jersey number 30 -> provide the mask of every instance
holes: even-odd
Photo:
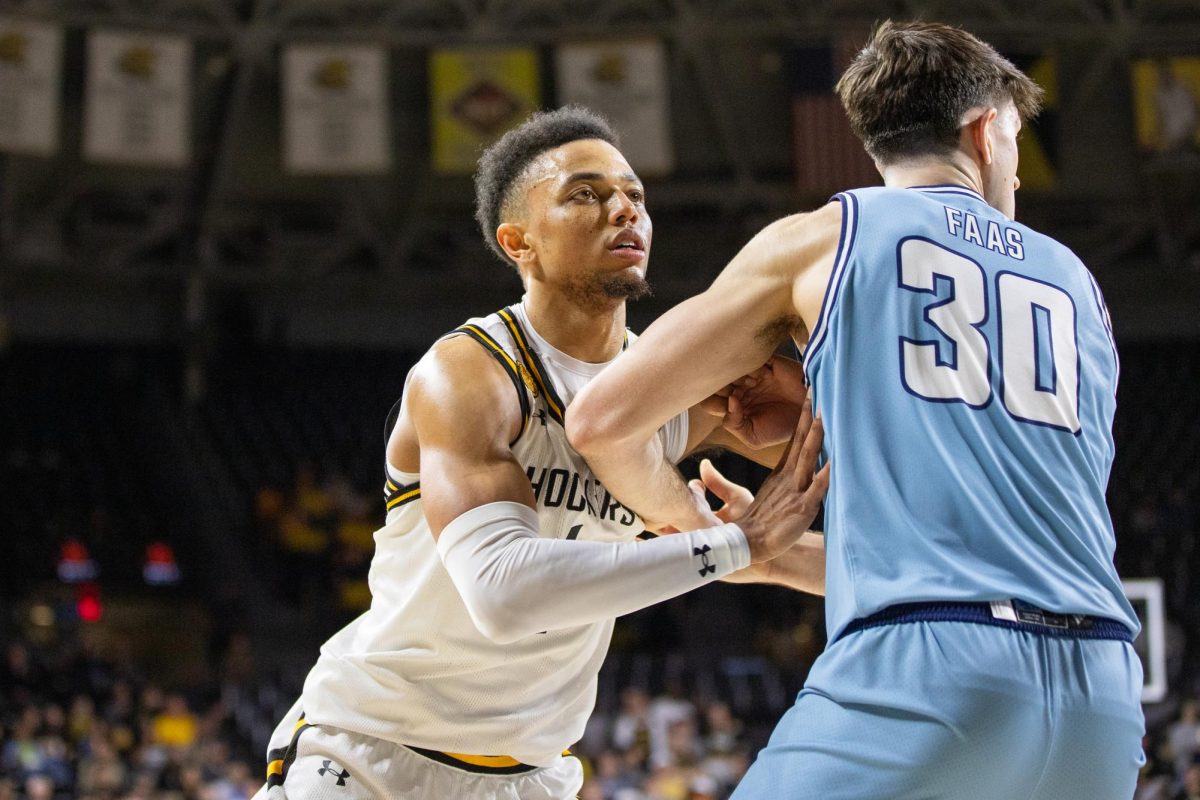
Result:
[[[924,319],[944,337],[944,341],[900,338],[901,378],[908,392],[932,402],[961,402],[973,408],[984,408],[992,401],[991,348],[998,350],[1000,394],[1004,408],[1016,420],[1078,433],[1079,362],[1076,335],[1076,308],[1070,295],[1058,287],[1006,270],[995,275],[996,314],[996,342],[989,342],[982,329],[989,317],[988,282],[986,273],[975,261],[924,239],[905,239],[899,250],[899,288],[939,296],[937,281],[949,282],[949,296],[924,307]]]

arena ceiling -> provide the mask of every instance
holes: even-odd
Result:
[[[750,109],[774,79],[755,72],[784,42],[863,34],[880,18],[925,18],[962,24],[1004,50],[1060,52],[1064,77],[1060,115],[1071,176],[1056,192],[1021,198],[1024,217],[1070,243],[1103,278],[1135,292],[1145,274],[1165,275],[1169,293],[1191,292],[1200,257],[1200,156],[1190,153],[1170,160],[1141,158],[1108,129],[1129,127],[1128,62],[1133,58],[1196,54],[1200,35],[1200,0],[954,0],[915,2],[852,0],[336,0],[0,0],[0,13],[52,20],[67,26],[63,154],[50,160],[0,156],[0,304],[80,292],[104,295],[173,297],[186,328],[202,325],[211,296],[230,293],[279,298],[303,295],[349,306],[400,300],[459,308],[516,285],[505,278],[479,280],[484,254],[470,220],[470,181],[434,175],[428,166],[428,122],[417,112],[397,122],[398,161],[386,178],[311,179],[286,175],[278,167],[278,46],[293,41],[368,41],[388,44],[399,74],[415,78],[394,88],[398,112],[424,106],[424,53],[432,46],[475,43],[552,44],[563,40],[654,36],[671,47],[674,124],[687,130],[689,168],[653,182],[651,196],[660,232],[655,269],[668,276],[658,297],[662,305],[703,287],[720,263],[689,270],[689,259],[724,259],[764,221],[819,201],[798,191],[789,172],[785,140],[772,140]],[[194,161],[186,170],[129,170],[87,163],[79,156],[84,30],[99,27],[146,29],[191,37],[196,52]]]

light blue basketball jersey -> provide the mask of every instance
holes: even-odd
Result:
[[[844,228],[829,288],[804,356],[816,408],[825,422],[824,456],[833,459],[832,479],[826,502],[827,624],[831,640],[852,620],[901,602],[1022,600],[1058,613],[1099,615],[1140,627],[1113,567],[1115,540],[1104,496],[1114,452],[1111,431],[1119,366],[1105,306],[1091,274],[1068,248],[1000,214],[974,192],[957,185],[911,189],[871,188],[841,193]]]

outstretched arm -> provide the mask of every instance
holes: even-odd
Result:
[[[805,418],[798,429],[802,441],[773,477],[774,492],[765,490],[741,521],[644,542],[610,543],[540,538],[532,490],[527,475],[509,447],[520,429],[520,412],[512,386],[499,366],[471,340],[456,338],[441,343],[417,366],[407,392],[405,412],[418,440],[423,507],[443,563],[478,629],[496,642],[508,642],[543,631],[573,627],[622,615],[670,598],[717,579],[754,562],[769,560],[793,545],[814,518],[827,485],[827,474],[814,477],[813,470],[821,442],[821,426]]]
[[[578,394],[567,413],[567,436],[610,492],[624,503],[655,522],[686,530],[706,522],[678,471],[665,460],[655,432],[668,418],[698,403],[727,384],[763,365],[786,336],[803,339],[816,318],[837,249],[841,219],[840,203],[832,203],[816,212],[787,218],[765,228],[735,258],[707,291],[682,303],[658,319],[626,353]]]

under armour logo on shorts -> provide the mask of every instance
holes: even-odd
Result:
[[[702,567],[697,571],[701,577],[716,571],[716,567],[711,561],[708,554],[711,550],[710,546],[706,544],[699,548],[693,548],[693,555],[701,557]]]
[[[330,775],[336,777],[337,781],[337,786],[341,787],[346,785],[346,779],[350,778],[350,773],[345,770],[338,770],[331,766],[332,761],[327,759],[322,762],[323,766],[317,770],[321,776]]]

